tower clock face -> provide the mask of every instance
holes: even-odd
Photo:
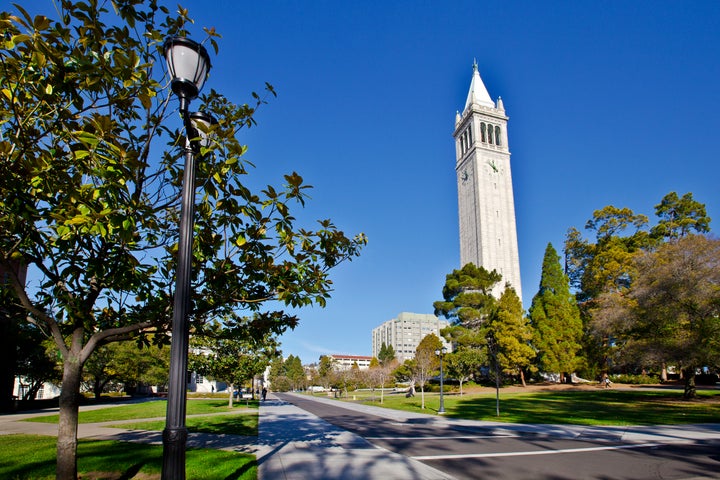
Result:
[[[467,182],[469,178],[469,174],[468,174],[467,170],[464,170],[461,175],[461,179],[463,183],[465,183]]]

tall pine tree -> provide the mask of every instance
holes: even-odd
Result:
[[[534,330],[533,343],[537,351],[537,362],[540,369],[548,373],[559,373],[562,380],[564,373],[572,372],[580,366],[581,358],[577,355],[581,348],[581,341],[583,329],[579,311],[574,297],[570,292],[568,278],[563,272],[560,262],[560,258],[553,246],[549,242],[544,256],[539,291],[534,297],[529,312],[529,318]]]
[[[491,317],[487,326],[488,335],[492,335],[495,344],[497,348],[497,362],[504,371],[511,374],[519,374],[523,386],[525,386],[524,369],[531,365],[535,352],[530,344],[533,336],[532,329],[528,321],[524,316],[521,302],[514,289],[507,286],[499,300],[497,310]]]

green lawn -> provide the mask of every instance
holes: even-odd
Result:
[[[167,404],[166,400],[154,400],[152,401],[116,406],[112,406],[95,410],[81,411],[79,415],[79,423],[96,423],[117,420],[124,420],[158,418],[164,418],[166,414]],[[187,415],[217,413],[229,411],[227,400],[217,399],[210,400],[187,400]],[[31,418],[26,421],[53,423],[58,423],[58,414]],[[233,411],[239,411],[248,410],[245,401],[233,405]],[[258,402],[250,400],[249,408],[257,410]]]
[[[683,401],[681,391],[659,390],[642,390],[593,389],[580,390],[535,391],[531,393],[505,393],[500,390],[500,417],[496,417],[496,405],[495,392],[478,394],[446,395],[444,400],[446,416],[467,419],[521,423],[606,425],[680,424],[705,423],[720,423],[720,391],[699,391],[697,400]],[[421,401],[419,390],[415,397],[407,398],[402,394],[385,395],[383,406],[379,402],[379,394],[375,393],[375,401],[370,397],[362,398],[357,394],[358,401],[377,406],[421,413],[436,413],[439,407],[439,393],[425,393],[426,410],[420,409]]]
[[[258,436],[258,418],[256,411],[234,415],[223,415],[196,417],[186,417],[186,427],[189,433],[203,432],[201,433]],[[165,420],[160,421],[150,421],[108,425],[109,427],[139,430],[155,430],[159,431],[165,429]]]
[[[78,470],[80,479],[130,479],[142,475],[142,479],[159,479],[162,465],[162,446],[106,441],[92,441],[80,440],[78,447]],[[11,480],[49,480],[55,478],[56,454],[56,438],[43,436],[19,435],[2,435],[0,439],[0,478]],[[257,476],[257,465],[253,455],[209,449],[188,449],[186,455],[186,473],[188,479],[209,480],[221,479],[246,480],[255,480]]]

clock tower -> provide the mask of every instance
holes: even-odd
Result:
[[[456,168],[458,191],[460,245],[461,267],[470,262],[491,271],[495,270],[503,276],[492,292],[498,298],[502,294],[506,283],[510,283],[522,300],[519,257],[507,130],[507,118],[501,97],[494,103],[481,79],[475,62],[469,91],[463,111],[456,114],[454,134],[456,150]]]

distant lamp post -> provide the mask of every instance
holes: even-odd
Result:
[[[186,133],[185,157],[176,277],[176,286],[174,296],[166,426],[163,432],[163,457],[162,480],[185,480],[185,454],[187,439],[187,429],[185,425],[186,409],[186,392],[188,353],[188,313],[190,301],[195,184],[195,155],[199,153],[200,143],[206,141],[207,126],[213,123],[212,117],[199,113],[190,114],[188,110],[190,101],[197,97],[207,77],[210,67],[209,55],[203,46],[187,38],[173,37],[164,43],[164,53],[171,78],[171,90],[179,97],[180,109]]]
[[[435,349],[435,354],[439,357],[440,363],[440,404],[438,414],[445,414],[444,401],[444,389],[443,366],[443,357],[447,352],[447,348],[444,346],[439,349]]]

